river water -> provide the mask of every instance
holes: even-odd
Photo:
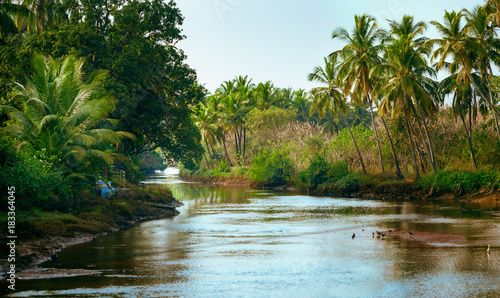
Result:
[[[478,206],[456,203],[404,202],[319,197],[246,188],[222,187],[184,182],[176,178],[159,175],[146,182],[162,184],[172,189],[174,196],[186,204],[178,210],[182,213],[174,218],[140,223],[129,229],[111,234],[87,243],[67,248],[60,253],[57,268],[98,270],[103,273],[93,276],[70,277],[48,280],[18,280],[16,296],[83,297],[297,297],[422,296],[443,297],[500,296],[500,216],[498,207],[479,212]],[[428,244],[404,238],[393,237],[377,239],[371,233],[390,229],[396,231],[432,232],[465,236],[465,241]],[[492,247],[489,256],[486,252],[488,244]],[[48,262],[45,267],[54,267]]]

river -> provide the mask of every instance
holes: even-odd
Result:
[[[408,202],[332,198],[246,188],[224,187],[184,182],[175,177],[159,175],[145,182],[162,184],[172,189],[175,197],[186,204],[178,210],[182,213],[174,218],[140,223],[128,229],[105,236],[87,243],[70,247],[60,252],[57,268],[98,270],[103,273],[93,276],[68,277],[48,280],[18,280],[15,297],[38,296],[61,297],[293,297],[425,296],[442,297],[500,296],[500,220],[498,208],[480,211],[476,205],[456,203]],[[407,237],[376,237],[376,231],[429,232],[464,236],[465,240],[448,243],[423,243]],[[491,245],[491,254],[486,253],[487,245]],[[45,267],[54,267],[50,262]]]

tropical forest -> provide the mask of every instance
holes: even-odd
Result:
[[[343,201],[341,211],[323,205],[289,217],[300,222],[303,216],[352,220],[355,215],[365,219],[373,206],[357,207],[358,199],[401,202],[458,202],[500,199],[500,0],[481,1],[481,6],[443,11],[442,18],[426,23],[410,15],[384,20],[363,13],[352,15],[351,22],[331,29],[330,39],[342,45],[316,57],[317,63],[302,77],[316,86],[308,90],[291,86],[277,86],[272,80],[256,81],[244,69],[227,77],[217,89],[210,90],[201,81],[179,43],[189,37],[183,34],[185,17],[174,0],[0,0],[0,223],[2,240],[10,240],[3,227],[16,234],[17,271],[30,270],[47,261],[56,268],[36,274],[53,274],[54,270],[77,270],[75,285],[89,284],[116,268],[149,268],[147,264],[118,265],[118,254],[129,262],[147,258],[159,251],[169,254],[221,249],[219,241],[178,236],[175,240],[191,248],[184,250],[167,244],[145,253],[135,249],[147,242],[143,233],[129,235],[147,224],[133,224],[178,216],[182,219],[220,212],[207,209],[210,204],[230,204],[231,208],[253,203],[251,191],[270,191],[279,198],[294,193],[312,204],[321,197],[355,199]],[[141,244],[112,256],[114,265],[102,265],[103,256],[87,257],[89,249],[74,254],[94,261],[81,261],[85,269],[65,263],[63,247],[124,232],[124,239],[140,239]],[[372,231],[365,228],[345,233],[350,240],[365,238],[382,240],[392,231],[405,241],[463,241],[462,238],[449,238],[442,228],[438,237],[429,228],[391,223]],[[0,280],[3,289],[15,284],[25,290],[44,289],[36,295],[112,295],[113,291],[97,280],[96,288],[104,287],[111,292],[51,292],[67,285],[13,282],[12,272]],[[269,217],[262,224],[271,224],[285,220],[278,216],[286,204],[294,204],[294,198],[255,213]],[[179,181],[167,187],[154,178],[174,167],[180,170]],[[199,296],[198,288],[185,286],[176,292],[147,292],[151,296]],[[220,232],[221,220],[201,230],[205,237]],[[175,209],[192,195],[185,218]],[[124,296],[142,296],[135,288],[119,289]],[[296,231],[285,225],[275,229],[297,235],[312,228]],[[172,228],[187,235],[198,228],[186,228],[186,223]],[[13,247],[2,245],[0,259],[7,259]],[[373,292],[338,292],[349,296],[372,296]],[[470,296],[495,296],[496,287]],[[240,221],[217,237],[223,238],[236,231]],[[455,213],[437,212],[441,217],[463,218]],[[462,217],[484,219],[478,210]],[[247,236],[229,245],[248,245]],[[172,286],[186,282],[181,276],[173,279]],[[0,267],[6,273],[13,263],[2,263]],[[129,278],[143,273],[122,271]],[[457,213],[473,210],[461,204]],[[220,254],[231,257],[237,248]],[[312,288],[311,296],[325,296]],[[208,254],[196,260],[222,256]],[[383,207],[377,217],[393,207]],[[391,290],[376,293],[392,296]],[[437,37],[427,33],[431,30],[438,32]]]

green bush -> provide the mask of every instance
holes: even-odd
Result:
[[[351,173],[337,181],[335,184],[335,188],[340,191],[350,192],[357,191],[360,189],[361,182],[361,178],[358,174],[354,173]]]
[[[500,173],[483,171],[472,172],[454,171],[438,171],[437,173],[425,176],[420,181],[420,185],[427,188],[432,188],[437,192],[454,192],[460,194],[481,189],[481,188],[496,189],[500,188]]]
[[[295,173],[295,167],[293,161],[282,151],[275,151],[271,153],[267,151],[261,151],[254,159],[251,167],[249,171],[251,179],[256,182],[271,184],[282,185],[291,181],[291,179]]]
[[[342,160],[337,162],[332,163],[328,172],[328,183],[335,183],[346,176],[350,174],[347,162],[344,160]]]
[[[230,173],[231,171],[231,169],[228,162],[226,161],[221,161],[214,170],[214,174],[225,173]]]
[[[305,171],[299,172],[296,179],[296,183],[299,188],[304,189],[308,189],[322,185],[325,187],[335,186],[335,183],[350,174],[347,163],[343,160],[330,164],[321,156],[317,154],[311,162],[309,167]]]
[[[63,173],[58,169],[54,168],[42,152],[38,152],[30,148],[29,145],[24,146],[21,150],[17,150],[16,142],[12,139],[6,136],[0,136],[0,189],[15,186],[16,207],[22,210],[29,210],[30,208],[37,207],[47,210],[53,210],[62,207],[67,207],[68,203],[66,199],[73,196],[68,184],[68,180],[64,178]],[[2,196],[2,204],[6,207],[6,196]]]

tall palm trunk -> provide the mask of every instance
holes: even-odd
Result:
[[[380,141],[378,133],[377,124],[376,126],[373,110],[373,104],[372,100],[370,96],[368,96],[369,103],[370,107],[370,111],[372,120],[372,122],[374,129],[377,142],[380,159],[382,172],[385,172],[382,153],[381,148]]]
[[[235,130],[235,143],[236,155],[239,154],[238,147],[238,131],[236,127]]]
[[[500,130],[499,119],[499,115],[496,114],[498,113],[493,113],[495,121],[495,126],[496,124],[497,133],[500,141]],[[493,103],[493,97],[491,87],[489,87],[489,93],[490,99]],[[493,74],[490,68],[490,73],[493,78]],[[471,125],[470,127],[472,127]],[[472,134],[472,131],[471,132]]]
[[[419,113],[423,123],[425,134],[429,148],[425,147],[429,156],[429,159],[434,173],[436,173],[436,170],[434,152],[432,142],[429,136],[428,130],[425,118],[420,104],[417,99],[417,104],[419,111]],[[425,141],[423,137],[423,141],[425,145]],[[420,129],[420,124],[419,127]]]
[[[227,151],[226,143],[225,140],[225,136],[223,136],[222,141],[225,153],[225,155],[227,159],[230,166],[231,167],[233,167],[233,164],[231,160]]]
[[[471,81],[475,88],[483,99],[484,99],[493,111],[497,116],[500,116],[500,112],[497,110],[492,101],[489,100],[480,89],[477,85],[473,78],[471,74],[465,65],[465,64],[461,56],[459,54],[458,56],[459,58],[463,67],[465,68],[466,73],[468,77]]]
[[[418,118],[415,118],[415,119],[417,123],[418,127],[422,140],[424,147],[426,152],[432,169],[435,174],[436,171],[435,166],[433,162],[433,159],[431,153],[429,149],[429,144],[426,140],[425,137],[424,132]],[[421,169],[424,170],[424,168]]]
[[[246,127],[244,127],[243,134],[243,156],[247,155],[246,154]]]
[[[348,130],[351,136],[355,147],[358,154],[363,171],[366,175],[367,172],[361,154],[357,145],[357,143],[353,134],[347,122],[345,115],[341,112],[340,113]]]
[[[204,150],[203,155],[205,162],[207,170],[209,167],[209,163],[206,156],[205,152]]]
[[[381,119],[387,135],[391,148],[395,164],[396,170],[396,179],[404,179],[403,175],[402,174],[398,160],[394,147],[392,139],[389,131],[385,121],[383,117],[380,117],[380,120]]]
[[[416,176],[417,181],[419,177],[419,173],[418,166],[416,158],[414,145],[413,140],[413,136],[411,131],[408,117],[405,114],[405,121],[408,135],[411,147],[413,161],[414,163],[414,167],[416,175]]]
[[[477,170],[477,165],[471,139],[472,127],[470,132],[469,134],[469,130],[467,127],[463,114],[461,107],[459,107],[460,116],[465,130],[469,146],[470,150],[471,158],[473,164],[474,170]]]

